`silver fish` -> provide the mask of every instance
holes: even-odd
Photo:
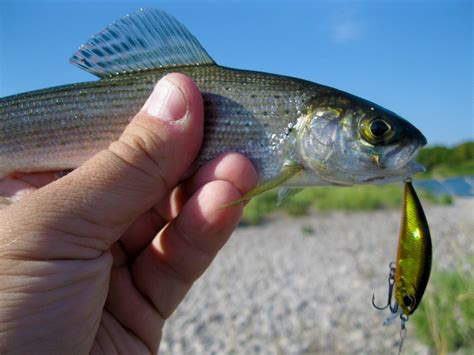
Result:
[[[7,97],[0,99],[0,178],[19,172],[30,172],[74,169],[118,138],[125,127],[147,99],[157,81],[167,73],[180,72],[190,76],[201,90],[205,108],[205,130],[203,146],[190,172],[221,153],[231,151],[243,153],[254,163],[261,181],[253,195],[277,186],[342,185],[389,182],[403,179],[424,169],[413,161],[417,150],[427,142],[419,130],[398,115],[370,102],[339,90],[304,80],[272,74],[227,68],[217,65],[190,32],[172,16],[160,10],[148,9],[139,11],[115,22],[91,38],[74,53],[71,59],[72,64],[98,76],[100,80],[45,89]]]

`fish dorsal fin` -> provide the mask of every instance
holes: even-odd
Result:
[[[92,37],[76,51],[70,59],[71,63],[99,77],[108,77],[125,73],[156,68],[186,65],[193,65],[214,64],[214,62],[197,40],[183,25],[172,16],[163,11],[156,9],[142,9],[113,23]]]

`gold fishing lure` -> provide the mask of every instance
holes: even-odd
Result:
[[[405,323],[407,322],[410,315],[416,310],[420,303],[428,282],[431,268],[432,256],[432,246],[429,228],[425,214],[410,179],[406,179],[404,185],[404,198],[396,263],[390,263],[388,302],[384,307],[380,307],[375,304],[373,295],[372,302],[373,306],[380,310],[388,308],[391,313],[383,325],[388,324],[391,320],[399,316],[401,320],[401,333],[400,351],[402,346],[406,331]],[[392,304],[392,297],[394,289],[395,304]]]

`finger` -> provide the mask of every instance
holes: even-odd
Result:
[[[94,257],[118,239],[132,221],[152,207],[156,202],[161,200],[178,182],[198,153],[202,138],[203,108],[201,95],[196,86],[190,79],[181,74],[170,74],[158,82],[151,97],[125,130],[119,140],[68,175],[38,190],[18,203],[4,210],[9,210],[9,216],[4,216],[4,220],[14,216],[24,219],[32,215],[36,216],[30,228],[37,231],[39,226],[57,232],[48,236],[48,245],[55,243],[56,248],[40,247],[41,242],[35,234],[35,244],[39,253],[36,257],[76,258],[83,257]],[[69,247],[65,256],[60,253]],[[74,250],[80,254],[69,255]]]
[[[157,349],[161,338],[161,332],[164,322],[164,320],[154,306],[137,290],[131,277],[130,270],[126,267],[112,268],[108,297],[105,305],[106,311],[110,312],[113,316],[121,325],[134,334],[147,345],[150,353],[156,354]],[[125,352],[133,354],[138,352]]]
[[[239,190],[242,195],[251,190],[255,185],[257,181],[257,174],[252,164],[249,159],[242,155],[237,153],[226,153],[217,157],[204,165],[189,179],[184,183],[182,188],[175,189],[171,197],[164,201],[159,203],[152,209],[144,214],[130,226],[121,238],[121,244],[127,254],[132,257],[138,255],[152,240],[163,226],[177,216],[182,207],[189,198],[191,196],[203,186],[212,181],[217,180],[222,180],[230,182]]]
[[[258,177],[255,168],[249,159],[243,155],[235,152],[231,152],[222,154],[200,167],[194,175],[173,191],[171,196],[155,206],[157,213],[166,221],[170,221],[176,217],[184,204],[196,191],[209,182],[216,180],[223,180],[231,183],[241,192],[248,191],[255,186]]]
[[[167,222],[153,209],[146,212],[130,225],[130,226],[125,232],[120,239],[120,243],[127,256],[134,257],[140,253],[147,245],[149,245],[158,232]]]
[[[188,194],[184,187],[184,183],[181,183],[166,197],[161,201],[156,204],[153,208],[154,210],[166,223],[174,219],[179,213],[186,201],[190,198],[191,194]]]
[[[218,251],[228,239],[239,221],[242,211],[242,204],[221,210],[221,206],[240,197],[240,193],[235,186],[225,181],[213,181],[203,187],[186,203],[178,217],[164,228],[154,240],[152,244],[141,253],[134,262],[132,269],[133,278],[136,286],[154,305],[163,317],[167,319],[182,299],[192,284],[205,270],[209,265]]]
[[[234,153],[224,153],[202,166],[185,184],[186,193],[190,196],[207,183],[214,180],[222,180],[227,181],[234,185],[240,192],[242,194],[251,190],[257,182],[257,173],[253,165],[249,159],[242,154]]]
[[[91,355],[116,354],[156,354],[158,346],[154,347],[147,346],[146,339],[140,339],[127,328],[117,321],[113,315],[106,311],[104,311],[93,343],[89,353]],[[157,334],[155,338],[161,338]]]

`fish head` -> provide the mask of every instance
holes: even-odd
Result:
[[[345,185],[362,184],[378,184],[402,180],[426,169],[414,161],[415,156],[419,149],[428,142],[420,131],[410,123],[398,115],[368,101],[344,93],[339,95],[332,94],[313,99],[298,123],[299,127],[299,152],[304,161],[304,165],[316,173],[318,177],[331,184]]]

